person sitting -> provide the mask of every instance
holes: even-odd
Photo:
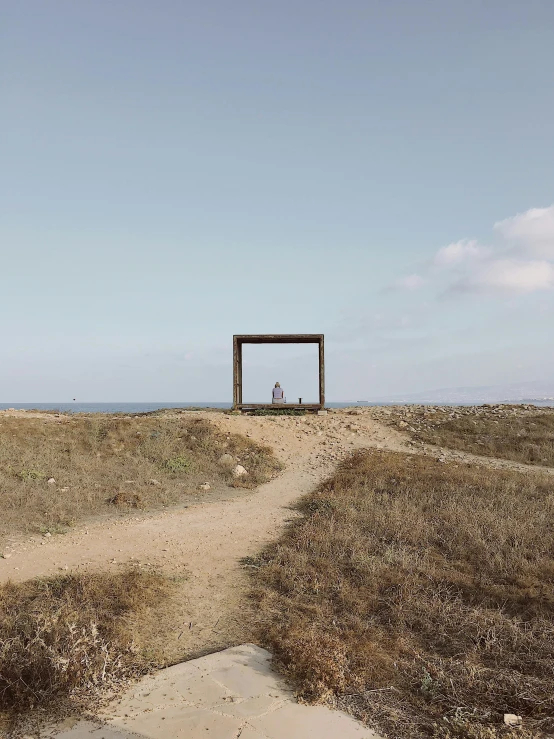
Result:
[[[281,404],[285,402],[283,389],[281,387],[279,382],[276,382],[274,387],[272,391],[272,403],[277,403]]]

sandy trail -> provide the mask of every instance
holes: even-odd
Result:
[[[188,507],[81,525],[69,533],[50,537],[31,537],[14,545],[9,559],[0,559],[0,581],[11,579],[17,581],[72,570],[116,569],[132,562],[142,567],[154,567],[168,574],[187,578],[163,619],[151,624],[157,644],[163,647],[165,662],[172,662],[248,639],[247,620],[240,615],[248,603],[244,596],[248,585],[245,566],[241,566],[241,558],[257,554],[263,544],[276,538],[285,521],[295,515],[289,506],[328,474],[338,459],[355,447],[407,450],[403,436],[368,417],[351,416],[346,413],[304,417],[250,417],[198,412],[191,415],[209,420],[223,430],[245,434],[258,442],[271,446],[286,466],[284,474],[255,490],[246,492],[230,489],[228,499],[199,503]]]
[[[241,433],[260,443],[270,445],[286,465],[284,474],[255,490],[246,492],[230,489],[228,499],[199,503],[192,506],[83,525],[66,534],[50,537],[31,537],[15,545],[8,559],[0,559],[0,582],[9,579],[16,581],[72,570],[116,569],[130,563],[146,568],[153,567],[170,575],[186,578],[162,618],[158,612],[150,625],[150,639],[162,649],[165,663],[171,663],[249,640],[246,593],[248,588],[247,569],[240,564],[243,558],[256,555],[264,544],[277,538],[284,523],[296,515],[290,506],[330,472],[339,459],[355,448],[374,448],[439,456],[441,452],[432,448],[413,449],[408,436],[375,420],[370,413],[342,410],[323,416],[287,417],[256,417],[197,412],[190,414],[208,420],[222,430]],[[529,469],[522,465],[453,452],[446,452],[448,459],[505,467]]]

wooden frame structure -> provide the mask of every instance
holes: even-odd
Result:
[[[324,334],[277,334],[275,335],[233,335],[233,409],[237,410],[263,408],[279,408],[313,410],[323,410],[325,405],[324,344]],[[244,344],[308,344],[318,344],[319,356],[319,403],[315,404],[300,403],[286,403],[281,406],[270,403],[243,403],[242,390],[242,348]]]

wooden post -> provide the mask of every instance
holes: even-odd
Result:
[[[233,409],[237,409],[238,404],[240,403],[239,384],[239,344],[238,339],[235,335],[233,338]]]
[[[325,373],[324,350],[324,338],[322,335],[319,341],[319,398],[322,411],[325,404]]]
[[[243,345],[240,340],[238,343],[238,393],[239,403],[242,404],[243,400]]]

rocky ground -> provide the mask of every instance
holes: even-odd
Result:
[[[521,405],[498,404],[475,406],[437,406],[415,405],[371,408],[367,410],[374,419],[409,436],[407,444],[419,453],[437,455],[441,461],[454,460],[483,463],[482,456],[488,457],[487,464],[495,468],[514,468],[526,469],[529,463],[551,469],[554,412],[552,408],[525,404]]]

